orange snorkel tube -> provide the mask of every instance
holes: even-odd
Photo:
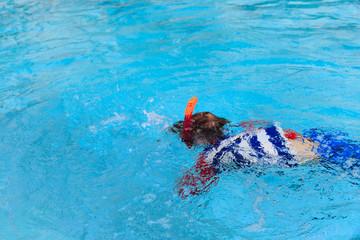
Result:
[[[194,110],[196,104],[198,100],[195,96],[188,101],[185,111],[185,118],[183,124],[183,140],[189,148],[191,148],[193,143],[193,137],[191,133],[192,125],[191,116]]]

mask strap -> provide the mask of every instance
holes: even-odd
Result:
[[[192,126],[191,116],[194,110],[196,104],[198,100],[195,96],[188,101],[185,111],[185,118],[183,124],[183,140],[189,148],[191,148],[193,144],[193,137],[190,130],[191,130]]]

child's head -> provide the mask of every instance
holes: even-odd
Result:
[[[223,128],[226,124],[230,122],[224,118],[220,118],[209,112],[202,112],[191,115],[191,127],[190,132],[192,137],[191,142],[196,145],[201,144],[213,144],[222,139],[224,134],[224,128]],[[175,123],[171,129],[174,133],[178,133],[182,140],[184,140],[183,135],[183,121],[178,121],[180,122]]]

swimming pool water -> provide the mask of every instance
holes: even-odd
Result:
[[[194,165],[200,149],[190,150],[175,136],[166,131],[167,127],[182,118],[187,100],[195,95],[200,99],[194,111],[209,111],[237,123],[247,120],[273,120],[299,131],[315,126],[348,133],[350,138],[359,141],[360,127],[360,7],[358,1],[320,0],[306,1],[251,1],[247,0],[211,1],[145,1],[55,0],[51,1],[3,0],[0,6],[0,239],[302,239],[348,239],[360,237],[360,204],[359,175],[330,164],[309,164],[293,168],[270,167],[266,169],[259,167],[221,174],[219,183],[206,194],[181,200],[174,190],[177,178]]]

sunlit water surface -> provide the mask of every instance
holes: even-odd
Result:
[[[183,200],[174,191],[177,178],[194,165],[200,149],[190,150],[175,136],[166,131],[167,127],[182,118],[187,100],[195,95],[200,99],[195,111],[208,111],[238,123],[245,120],[273,120],[298,131],[314,127],[347,132],[350,138],[359,141],[360,127],[360,7],[358,1],[323,0],[305,1],[255,1],[251,0],[205,1],[146,1],[56,0],[50,1],[6,0],[0,3],[0,237],[6,239],[296,239],[347,239],[360,237],[360,175],[329,164],[309,164],[294,168],[274,167],[267,168],[255,167],[221,174],[219,182],[208,193]]]

